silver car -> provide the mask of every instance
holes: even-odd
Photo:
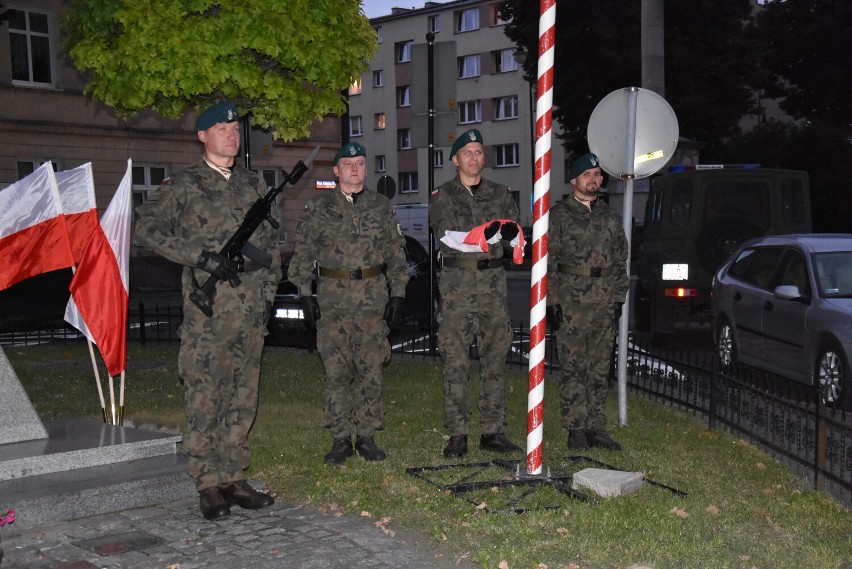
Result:
[[[728,366],[740,362],[810,385],[819,384],[821,396],[826,404],[847,409],[852,407],[852,391],[849,362],[852,354],[852,234],[803,234],[762,237],[744,242],[716,273],[713,280],[712,310],[715,345],[722,364]]]

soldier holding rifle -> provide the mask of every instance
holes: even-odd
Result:
[[[253,489],[244,479],[243,471],[250,465],[248,434],[256,416],[261,357],[272,302],[281,274],[277,230],[269,223],[261,223],[250,239],[254,248],[269,256],[269,268],[252,260],[232,259],[220,251],[239,227],[251,205],[267,193],[266,185],[258,175],[234,163],[240,147],[240,123],[235,104],[222,101],[203,112],[196,121],[197,137],[205,145],[202,159],[179,172],[137,209],[136,242],[183,266],[182,280],[184,317],[180,330],[179,374],[183,381],[188,428],[184,441],[189,471],[200,494],[200,508],[205,519],[218,519],[230,515],[230,505],[256,510],[273,504],[273,497]],[[210,275],[219,281],[215,289],[215,303],[210,316],[189,298]]]

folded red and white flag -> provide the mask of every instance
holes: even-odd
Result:
[[[468,232],[463,242],[470,245],[477,245],[483,252],[488,250],[488,244],[493,243],[501,239],[501,232],[503,227],[507,224],[514,224],[517,228],[517,235],[509,242],[513,247],[513,262],[516,264],[522,264],[525,241],[521,228],[517,222],[505,219],[491,220],[474,228]],[[486,241],[485,234],[485,229],[496,221],[500,223],[500,230],[490,239]]]

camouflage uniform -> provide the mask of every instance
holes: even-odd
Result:
[[[203,160],[184,169],[137,208],[136,242],[183,266],[182,281],[184,316],[180,331],[179,373],[184,385],[188,430],[184,443],[190,473],[199,491],[241,479],[250,461],[248,434],[256,415],[261,358],[268,319],[281,272],[276,230],[267,223],[262,224],[251,239],[253,244],[272,255],[272,269],[266,269],[247,259],[245,272],[240,274],[241,284],[233,288],[226,282],[217,283],[213,306],[213,316],[208,318],[189,298],[189,294],[211,275],[194,267],[202,251],[218,252],[237,229],[252,204],[267,192],[266,184],[255,174],[237,165],[228,181]]]
[[[495,267],[481,270],[446,266],[453,259],[500,260],[504,253],[502,241],[489,246],[488,252],[462,253],[441,242],[440,251],[444,264],[440,276],[441,308],[439,315],[438,343],[443,362],[445,426],[451,436],[468,434],[470,414],[469,387],[470,361],[470,346],[476,338],[481,370],[479,406],[482,435],[502,433],[505,425],[506,390],[504,368],[513,335],[507,304],[507,287],[504,262]],[[444,184],[432,194],[429,210],[430,223],[438,239],[448,231],[468,231],[491,220],[502,219],[518,221],[519,213],[508,187],[483,179],[472,195],[457,176]]]
[[[608,390],[608,376],[615,333],[614,304],[624,302],[629,283],[626,269],[627,243],[621,219],[608,204],[598,199],[590,210],[570,196],[550,208],[548,243],[548,280],[549,286],[548,305],[561,304],[565,320],[556,332],[560,365],[561,409],[563,427],[570,430],[603,430],[605,424],[604,405]],[[597,267],[601,269],[601,276],[591,276]]]
[[[351,204],[338,188],[314,198],[307,205],[305,215],[297,222],[295,250],[288,271],[288,278],[297,288],[300,296],[310,296],[314,266],[324,269],[367,269],[387,264],[386,270],[374,277],[358,279],[319,277],[317,295],[321,316],[317,323],[317,345],[326,373],[324,393],[325,424],[334,439],[350,438],[353,433],[359,437],[370,437],[383,428],[384,405],[382,400],[383,366],[390,360],[389,331],[383,315],[389,296],[404,297],[409,271],[403,250],[404,240],[393,218],[390,202],[385,196],[365,190],[355,195]]]

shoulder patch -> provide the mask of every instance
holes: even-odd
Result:
[[[303,216],[297,220],[296,226],[294,230],[294,232],[300,234],[304,231],[306,224],[306,220]]]

